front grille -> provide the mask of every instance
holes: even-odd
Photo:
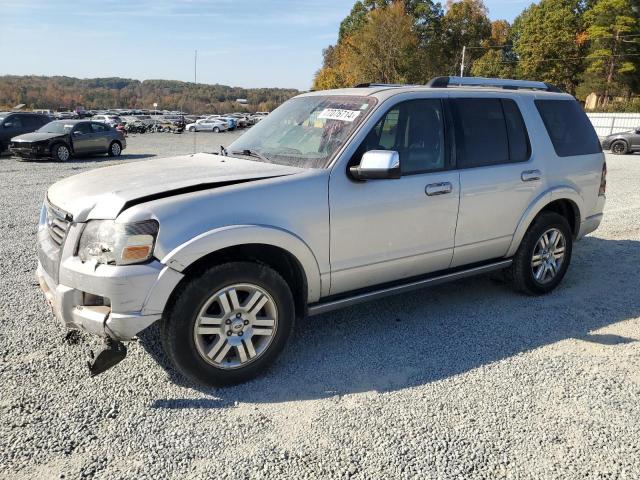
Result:
[[[61,247],[63,243],[70,224],[65,215],[49,206],[47,208],[47,229],[50,236],[54,243]]]

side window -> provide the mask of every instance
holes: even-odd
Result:
[[[91,125],[92,131],[95,133],[101,133],[107,131],[106,125],[98,123],[93,123],[92,121]]]
[[[503,99],[502,102],[507,128],[509,144],[509,149],[510,161],[515,163],[527,161],[531,154],[531,149],[528,134],[520,111],[515,101],[508,99]]]
[[[535,100],[536,106],[541,116],[557,155],[561,157],[598,153],[602,151],[600,143],[593,127],[588,118],[576,100]]]
[[[79,131],[85,134],[89,134],[93,133],[93,131],[89,123],[84,122],[82,123],[77,123],[73,129],[74,133],[75,131]]]
[[[365,152],[371,150],[394,150],[399,153],[401,166],[403,175],[444,169],[445,165],[445,141],[443,111],[440,99],[421,99],[402,102],[391,108],[379,122],[374,126],[358,149],[352,160],[351,164],[357,164]]]
[[[506,124],[500,99],[490,98],[458,98],[451,100],[451,108],[455,126],[456,152],[456,159],[458,167],[467,168],[507,163],[509,162],[509,144]]]
[[[12,128],[17,129],[23,128],[24,123],[20,117],[20,115],[14,115],[5,120],[5,123],[9,123],[8,122],[12,123]]]

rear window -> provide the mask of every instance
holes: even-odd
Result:
[[[535,100],[536,106],[541,116],[557,155],[563,157],[592,154],[601,152],[601,145],[592,125],[578,102],[571,100]]]

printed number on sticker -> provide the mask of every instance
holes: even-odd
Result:
[[[358,116],[362,112],[358,111],[339,109],[326,108],[319,114],[318,118],[321,119],[338,120],[348,122],[353,122]]]

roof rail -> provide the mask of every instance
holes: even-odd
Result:
[[[445,76],[441,77],[436,77],[430,80],[425,86],[435,88],[443,88],[465,86],[491,87],[515,90],[524,89],[540,90],[549,92],[562,93],[562,90],[551,84],[543,82],[524,80],[501,79],[497,78],[473,77]]]
[[[360,88],[379,87],[402,87],[411,86],[408,84],[397,84],[377,83],[361,83],[356,85],[352,88]]]

